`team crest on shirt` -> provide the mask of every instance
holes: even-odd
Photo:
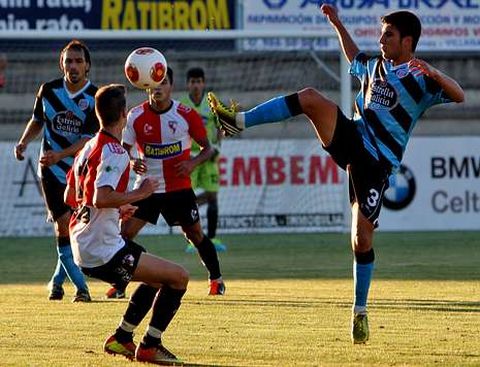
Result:
[[[84,99],[80,99],[78,103],[79,108],[83,111],[87,110],[89,106],[89,104],[88,100]]]
[[[174,135],[177,129],[178,123],[177,121],[173,120],[169,120],[168,122],[168,126],[170,129],[172,133],[172,135]]]
[[[395,107],[398,103],[398,94],[394,87],[386,81],[379,79],[375,79],[369,86],[368,91],[365,98],[365,108],[368,108],[372,110],[390,110]]]
[[[158,144],[144,143],[144,155],[146,158],[159,159],[166,159],[174,157],[182,154],[182,145],[181,141],[177,141],[172,143],[166,144]]]
[[[145,136],[146,135],[151,135],[153,131],[153,127],[147,123],[146,123],[143,128]]]
[[[396,76],[400,79],[403,78],[409,74],[409,71],[407,67],[403,67],[395,71]]]

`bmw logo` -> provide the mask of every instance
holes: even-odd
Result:
[[[279,9],[283,7],[286,4],[287,0],[263,0],[264,4],[270,9]]]
[[[385,193],[383,204],[386,208],[393,210],[401,210],[407,207],[413,200],[416,190],[416,184],[415,179],[411,170],[402,164],[397,172],[390,179],[390,187]]]

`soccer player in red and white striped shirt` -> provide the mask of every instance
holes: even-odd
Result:
[[[100,121],[101,131],[89,141],[76,157],[72,168],[67,175],[67,188],[65,192],[65,202],[76,209],[70,220],[70,233],[75,261],[86,275],[97,278],[118,287],[126,287],[130,281],[142,282],[133,293],[126,311],[116,332],[104,342],[104,351],[111,354],[119,354],[131,359],[160,364],[181,362],[161,344],[161,336],[179,308],[188,283],[188,273],[183,267],[145,252],[144,248],[130,240],[121,238],[120,229],[120,219],[127,219],[136,209],[131,203],[148,197],[159,188],[159,181],[153,178],[147,178],[134,190],[127,192],[130,158],[120,141],[122,130],[126,123],[127,112],[124,85],[109,85],[99,89],[95,96],[96,113]],[[137,348],[133,341],[133,332],[150,310],[152,309],[151,321],[142,341]]]
[[[150,177],[154,177],[161,182],[154,194],[133,204],[139,208],[128,221],[122,223],[122,236],[132,240],[147,223],[157,224],[160,213],[170,226],[181,226],[186,238],[194,244],[202,261],[209,273],[209,295],[224,295],[225,287],[220,270],[219,260],[213,243],[202,231],[196,198],[191,186],[190,175],[193,169],[213,156],[214,151],[210,144],[201,116],[193,109],[182,104],[171,98],[173,86],[173,70],[168,68],[166,77],[159,87],[148,91],[148,100],[131,109],[127,118],[127,125],[123,132],[122,144],[129,153],[134,144],[141,158],[134,160],[134,170],[137,174],[135,189]],[[200,153],[192,158],[190,154],[192,139],[201,147]]]

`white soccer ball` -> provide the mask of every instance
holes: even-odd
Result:
[[[143,47],[133,50],[125,61],[125,74],[130,83],[135,87],[141,89],[148,89],[158,87],[165,77],[167,73],[167,62],[163,54],[159,51],[150,47]]]

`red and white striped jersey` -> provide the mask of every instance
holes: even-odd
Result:
[[[80,266],[89,268],[100,266],[106,263],[123,247],[125,243],[120,234],[119,215],[119,208],[94,208],[93,203],[95,192],[98,188],[109,186],[118,192],[125,192],[128,186],[129,174],[129,155],[116,138],[104,131],[100,131],[95,137],[91,139],[77,155],[73,165],[67,176],[67,185],[75,188],[78,207],[70,221],[70,237],[75,262]]]
[[[147,101],[131,109],[127,118],[127,124],[123,132],[123,143],[137,148],[141,159],[145,159],[148,171],[146,175],[137,175],[134,188],[138,187],[146,177],[153,176],[159,180],[161,184],[156,193],[162,193],[191,188],[190,177],[181,177],[177,175],[175,165],[190,158],[192,138],[196,141],[206,138],[207,134],[201,116],[193,109],[174,100],[170,108],[166,111],[159,113],[153,110]]]

